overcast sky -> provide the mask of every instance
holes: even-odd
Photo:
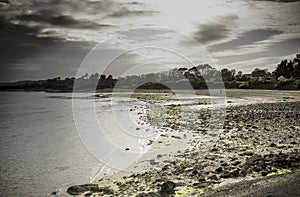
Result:
[[[105,73],[117,75],[128,73],[132,66],[139,64],[133,73],[151,72],[168,67],[160,65],[183,65],[187,64],[184,58],[188,58],[194,64],[214,62],[219,68],[228,67],[248,73],[255,68],[267,68],[272,71],[280,59],[291,58],[300,51],[300,1],[292,0],[212,0],[208,1],[192,0],[89,0],[0,0],[0,52],[1,56],[0,65],[0,81],[7,81],[50,78],[57,76],[66,77],[75,76],[84,58],[93,47],[102,42],[102,46],[97,49],[97,60],[93,59],[93,71],[102,72],[114,55],[127,53],[114,60],[114,65],[106,69]],[[200,45],[208,54],[204,57],[198,50]],[[164,49],[142,48],[144,46],[160,47]],[[139,46],[140,49],[132,49]]]

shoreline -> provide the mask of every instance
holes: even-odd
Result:
[[[68,90],[54,89],[7,89],[3,90],[0,90],[0,92],[37,92],[56,93],[74,93],[72,92],[81,93],[85,93],[88,91],[87,90],[77,91],[71,90],[73,89]],[[300,89],[275,89],[251,88],[247,89],[235,88],[223,88],[227,91],[231,91],[229,90],[236,91],[234,90],[249,91],[282,91],[286,92],[293,91],[299,92],[300,90]],[[159,93],[172,92],[172,90],[181,91],[186,91],[183,89],[135,89],[134,92],[153,93]],[[128,90],[133,90],[131,89],[122,88],[124,89],[105,88],[107,89],[99,89],[94,91],[88,90],[90,93],[103,93],[122,92],[128,92]],[[218,88],[214,88],[212,89],[195,89],[196,92],[207,92],[211,90],[218,90]],[[116,90],[118,91],[113,91]]]
[[[141,196],[161,195],[161,186],[169,181],[175,183],[176,187],[170,193],[178,194],[182,193],[192,193],[195,195],[206,194],[216,188],[220,187],[225,183],[229,184],[237,180],[241,181],[250,177],[255,179],[260,176],[266,176],[299,170],[299,147],[297,147],[299,140],[300,125],[296,118],[298,117],[297,111],[300,105],[299,96],[295,95],[283,96],[283,91],[278,91],[268,96],[266,91],[254,94],[247,98],[242,90],[240,95],[231,96],[235,92],[229,92],[228,99],[238,105],[231,105],[228,109],[224,130],[221,134],[217,143],[206,156],[199,156],[198,152],[192,149],[187,150],[177,154],[164,165],[153,169],[151,174],[144,172],[119,174],[124,177],[117,176],[107,177],[100,181],[96,182],[97,188],[92,191],[88,189],[79,195],[112,196],[116,195]],[[296,131],[296,139],[291,142],[288,138],[286,143],[276,143],[276,139],[280,134],[284,136],[281,130],[274,136],[264,135],[262,131],[269,132],[278,126],[288,128],[290,133]],[[261,160],[269,164],[260,170],[249,168],[254,165],[250,162],[256,162]],[[288,161],[281,168],[277,167],[277,155]],[[230,141],[234,142],[238,141],[241,144],[231,147]],[[244,111],[252,112],[250,116],[244,113],[242,117],[238,116]],[[196,132],[198,136],[205,133],[205,129],[203,129]],[[257,141],[264,141],[264,145],[255,143]],[[290,117],[282,117],[279,113],[283,113]],[[158,163],[157,158],[149,162]],[[261,120],[262,117],[268,117],[267,121]],[[253,125],[247,123],[249,117]],[[189,130],[195,130],[192,125]],[[245,125],[240,125],[241,122],[245,122]],[[266,98],[261,98],[263,93]],[[291,165],[295,167],[292,168],[288,167]],[[185,112],[188,117],[189,112]],[[273,114],[269,115],[270,110]],[[294,158],[290,159],[291,154]],[[267,99],[268,103],[264,103]],[[259,111],[256,115],[255,111]],[[290,128],[291,124],[294,128]]]

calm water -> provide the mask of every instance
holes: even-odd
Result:
[[[58,94],[38,92],[0,92],[0,116],[1,120],[0,127],[0,155],[1,159],[0,164],[0,196],[45,196],[49,195],[54,191],[65,191],[65,188],[70,185],[89,182],[90,178],[94,176],[102,165],[88,152],[81,142],[76,130],[73,119],[72,110],[72,99],[48,98],[52,96],[71,96],[71,94]]]
[[[38,92],[0,92],[0,116],[1,120],[0,127],[0,180],[0,196],[48,196],[55,191],[61,196],[65,196],[66,188],[71,185],[87,183],[100,177],[114,172],[111,168],[105,166],[91,155],[82,143],[75,127],[72,105],[72,93],[61,94]],[[167,147],[154,146],[152,151],[145,152],[150,148],[149,141],[155,140],[159,130],[151,127],[148,123],[139,120],[138,114],[143,114],[143,102],[122,97],[111,100],[104,98],[91,101],[91,94],[80,94],[76,94],[74,109],[77,115],[76,125],[80,128],[80,133],[91,151],[109,166],[115,166],[123,169],[129,166],[139,159],[143,161],[156,156],[163,151],[167,154],[183,148],[186,144],[176,143]],[[99,122],[107,136],[99,136]],[[91,121],[95,113],[98,121]],[[91,111],[95,105],[97,111]],[[104,137],[110,137],[105,142]],[[113,144],[113,147],[105,145]],[[128,147],[129,151],[125,151]]]

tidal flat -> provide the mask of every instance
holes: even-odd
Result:
[[[131,93],[130,98],[142,101],[144,106],[134,106],[141,109],[138,114],[141,121],[146,122],[159,131],[159,137],[154,140],[149,140],[148,144],[150,153],[147,159],[140,159],[132,166],[122,171],[118,171],[110,176],[104,176],[99,180],[89,184],[71,186],[67,192],[72,195],[95,196],[214,196],[217,191],[227,185],[249,181],[264,181],[263,177],[275,177],[281,174],[291,174],[299,178],[300,163],[300,96],[298,91],[234,90],[227,90],[225,102],[216,109],[225,113],[214,113],[215,105],[219,98],[215,97],[210,97],[208,92],[197,92],[196,96],[186,95],[179,97],[169,92],[155,93]],[[299,192],[298,190],[294,187],[294,192]],[[221,192],[217,193],[222,196]]]

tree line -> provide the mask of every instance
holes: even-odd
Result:
[[[162,89],[166,88],[177,89],[186,89],[188,84],[196,89],[218,88],[225,85],[225,88],[237,88],[268,89],[300,89],[300,54],[297,54],[293,60],[283,60],[278,64],[273,72],[270,72],[266,69],[255,68],[250,74],[245,74],[240,71],[236,72],[236,70],[224,68],[225,69],[218,70],[207,64],[195,66],[191,68],[180,67],[163,72],[138,75],[132,75],[123,77],[115,78],[111,75],[107,76],[96,73],[89,75],[88,73],[78,78],[68,78],[62,79],[58,77],[51,79],[35,81],[24,81],[5,83],[0,83],[0,90],[21,90],[71,92],[75,83],[79,90],[91,90],[112,89],[117,85],[118,88],[130,88],[153,89]]]

